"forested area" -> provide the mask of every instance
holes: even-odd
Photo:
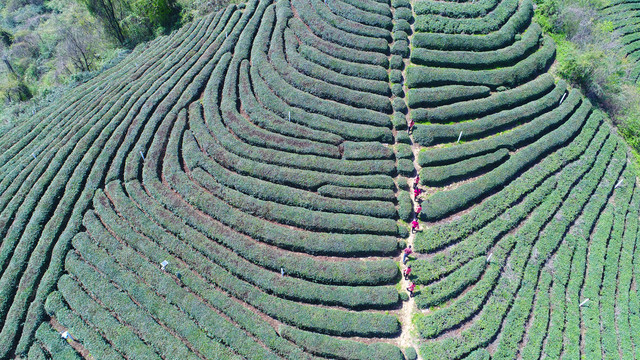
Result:
[[[3,127],[10,126],[20,114],[33,112],[50,101],[26,101],[35,98],[49,97],[55,99],[65,92],[67,88],[92,77],[115,64],[139,44],[169,33],[188,22],[217,10],[231,2],[240,2],[236,0],[36,0],[0,0],[0,48],[1,52],[0,77],[0,117]]]
[[[625,139],[636,152],[640,151],[640,89],[638,79],[640,75],[640,68],[636,51],[637,29],[629,26],[636,16],[625,0],[537,0],[534,19],[541,25],[544,32],[550,35],[557,44],[557,62],[552,71],[558,76],[567,80],[574,86],[581,89],[588,98],[609,115]]]

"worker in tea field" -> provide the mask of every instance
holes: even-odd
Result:
[[[420,179],[420,176],[418,175],[417,174],[415,180],[413,184],[414,189],[418,187]]]
[[[418,188],[415,188],[414,191],[414,197],[416,198],[422,193],[422,189]]]
[[[415,124],[413,120],[412,119],[410,120],[409,121],[407,130],[408,134],[411,134],[413,130],[414,124]]]
[[[409,286],[408,285],[407,290],[409,293],[410,297],[412,297],[414,296],[413,292],[414,292],[416,286],[415,283],[411,282]]]
[[[422,209],[421,204],[418,204],[418,205],[415,212],[416,212],[416,216],[417,218],[420,214]]]
[[[409,265],[404,271],[404,279],[407,280],[409,279],[409,276],[412,270],[411,267],[411,265]]]
[[[417,219],[414,219],[411,224],[412,226],[412,233],[414,233],[419,230],[419,221],[418,223]]]
[[[408,246],[408,247],[404,249],[403,254],[402,260],[403,264],[406,264],[407,259],[409,255],[413,252],[411,245]]]

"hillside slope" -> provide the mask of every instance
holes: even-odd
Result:
[[[640,204],[635,167],[628,158],[626,146],[580,94],[545,73],[554,59],[555,45],[531,22],[532,8],[530,0],[459,2],[391,0],[255,0],[240,8],[233,6],[140,48],[116,67],[85,84],[0,138],[0,336],[0,358],[189,359],[404,359],[415,346],[422,359],[565,357],[616,358],[637,348],[640,322],[636,289],[638,213]],[[407,243],[414,245],[410,280],[401,279],[400,249]],[[412,234],[409,227],[419,201],[421,231]],[[405,299],[408,282],[418,283],[414,298]],[[66,330],[79,341],[66,342],[58,334]],[[410,120],[417,122],[412,132],[405,131]]]

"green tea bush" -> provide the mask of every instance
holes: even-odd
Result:
[[[424,33],[417,32],[413,39],[413,46],[419,48],[423,48],[456,51],[485,51],[496,50],[510,45],[514,40],[515,35],[519,33],[529,25],[533,12],[531,0],[526,0],[521,3],[519,8],[499,30],[483,36],[460,34]]]
[[[420,183],[429,186],[441,186],[456,181],[471,177],[489,168],[494,167],[503,162],[509,158],[509,152],[505,149],[501,149],[493,153],[461,161],[455,164],[433,167],[425,167],[420,170]]]
[[[341,339],[300,330],[286,325],[280,325],[278,331],[285,338],[301,346],[307,351],[319,356],[332,357],[337,357],[350,360],[367,360],[371,359],[386,360],[403,360],[403,355],[399,348],[390,344],[384,343],[362,344],[364,343],[346,339]]]

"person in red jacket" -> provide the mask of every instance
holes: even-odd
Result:
[[[409,265],[404,271],[404,279],[407,280],[408,280],[410,274],[412,270],[411,267],[411,265]]]
[[[416,209],[416,216],[419,216],[421,212],[422,208],[420,204],[419,203]]]
[[[419,226],[419,222],[415,219],[414,219],[411,224],[412,226],[412,233],[416,232],[417,230],[418,232]]]
[[[414,125],[414,121],[412,119],[410,120],[409,121],[407,130],[409,135],[410,134],[411,134],[413,130]]]
[[[404,249],[403,254],[402,260],[403,264],[406,264],[407,259],[409,255],[413,252],[412,249],[411,245],[408,246],[408,247]]]
[[[414,296],[413,292],[414,292],[416,286],[415,283],[411,282],[409,286],[407,288],[408,293],[409,291],[410,297],[412,297]]]
[[[420,177],[421,176],[417,175],[413,184],[414,189],[418,187],[420,181]]]
[[[414,197],[416,198],[422,193],[422,189],[418,188],[415,188],[414,191]]]

